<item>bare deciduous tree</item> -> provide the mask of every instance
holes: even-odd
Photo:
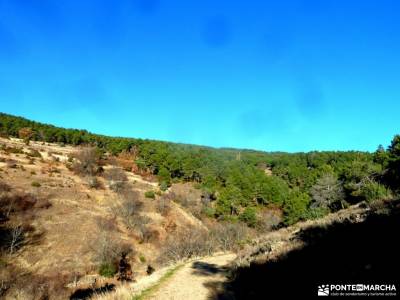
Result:
[[[24,140],[24,142],[28,145],[30,141],[34,134],[33,130],[29,127],[23,127],[25,128],[21,128],[18,132],[19,137]]]
[[[135,191],[128,189],[124,189],[119,195],[112,207],[112,210],[115,216],[121,217],[128,227],[131,227],[133,217],[140,214],[143,204],[139,198],[139,194]]]
[[[312,186],[310,192],[313,200],[312,207],[318,208],[329,208],[335,203],[339,203],[343,206],[344,198],[344,194],[343,189],[341,184],[338,180],[334,175],[328,173],[319,178],[314,186]]]
[[[167,197],[163,197],[165,196],[161,197],[157,200],[156,208],[159,213],[163,216],[167,216],[171,209],[171,200]]]
[[[182,259],[210,254],[214,251],[215,247],[213,240],[209,238],[207,231],[191,228],[175,234],[176,235],[170,235],[165,242],[159,260],[162,263],[173,261],[178,261]]]
[[[90,248],[95,252],[95,258],[96,262],[101,263],[107,262],[112,263],[116,261],[120,255],[122,250],[122,245],[121,241],[114,236],[112,232],[106,231],[99,231],[99,232],[95,240],[91,243]]]
[[[148,217],[141,215],[143,204],[142,200],[140,202],[139,194],[135,191],[125,188],[119,195],[111,209],[116,217],[120,217],[123,221],[127,227],[129,229],[136,232],[139,238],[143,242],[147,242],[154,236],[154,232],[146,225],[151,221]]]
[[[269,209],[258,213],[258,217],[257,224],[256,226],[259,231],[264,232],[268,232],[275,229],[282,221],[282,215],[281,211],[277,210]]]
[[[105,178],[108,180],[110,189],[115,191],[119,193],[123,191],[127,180],[128,179],[125,173],[122,169],[117,167],[113,167],[105,172]]]
[[[20,225],[16,225],[11,228],[9,239],[9,254],[12,254],[22,245],[23,241],[23,227]]]
[[[158,233],[156,233],[147,226],[150,222],[150,220],[148,217],[141,215],[135,215],[130,221],[130,229],[135,230],[141,242],[148,242]]]
[[[73,166],[74,171],[79,175],[94,176],[98,173],[99,169],[98,160],[99,162],[99,155],[97,149],[94,147],[85,147],[80,150],[80,151],[76,153],[74,157],[75,159]]]
[[[244,224],[240,223],[217,223],[211,228],[210,233],[210,238],[214,240],[217,247],[221,250],[225,251],[232,250],[236,250],[241,242],[247,238],[248,232],[248,228]]]

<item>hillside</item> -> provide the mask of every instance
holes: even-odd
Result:
[[[399,188],[400,137],[396,136],[388,148],[379,147],[375,153],[352,151],[344,152],[274,153],[235,149],[220,149],[155,141],[101,136],[82,130],[60,128],[0,113],[0,264],[0,297],[8,299],[87,299],[101,294],[113,298],[113,290],[128,292],[128,297],[155,283],[169,270],[190,259],[200,263],[214,262],[214,253],[226,252],[231,260],[238,252],[237,267],[227,269],[225,258],[218,262],[230,274],[238,273],[228,281],[220,274],[214,274],[218,283],[206,290],[199,288],[200,297],[212,292],[216,297],[238,293],[237,289],[243,282],[240,274],[248,272],[247,266],[270,258],[268,238],[277,237],[272,247],[283,245],[284,254],[296,249],[298,238],[292,231],[307,230],[311,225],[328,224],[326,220],[343,221],[342,215],[349,219],[375,206],[396,204]],[[175,285],[167,285],[166,290],[174,298]],[[183,272],[189,272],[191,266],[184,263]],[[247,297],[254,291],[250,290],[238,295]],[[163,291],[159,291],[154,297],[161,300]],[[204,261],[197,257],[210,257]]]
[[[0,113],[0,133],[4,136],[20,137],[26,141],[30,140],[78,146],[87,145],[95,146],[102,152],[122,158],[130,170],[136,173],[156,178],[162,188],[166,190],[172,183],[183,182],[191,182],[203,191],[204,200],[210,202],[216,200],[214,205],[205,207],[206,214],[221,220],[241,220],[251,227],[257,226],[257,213],[262,208],[271,208],[287,226],[300,220],[322,216],[327,213],[365,200],[371,201],[375,198],[391,198],[391,191],[387,188],[397,189],[396,171],[398,158],[395,150],[399,138],[393,139],[393,144],[387,150],[380,146],[374,154],[359,151],[337,152],[333,151],[301,153],[274,153],[236,149],[223,149],[128,138],[117,138],[93,134],[83,130],[60,128]],[[330,186],[335,186],[330,195],[324,195],[324,189]]]
[[[0,139],[2,150],[0,151],[1,209],[2,234],[6,235],[14,233],[7,231],[21,228],[22,232],[15,244],[15,248],[10,254],[9,243],[5,235],[1,247],[6,247],[1,270],[2,293],[6,293],[6,299],[28,299],[33,292],[32,299],[38,299],[48,291],[52,300],[58,294],[60,299],[66,299],[73,290],[90,287],[96,281],[99,286],[116,282],[112,279],[107,279],[98,275],[98,269],[105,255],[116,255],[120,247],[130,248],[129,257],[135,277],[145,275],[149,265],[158,269],[162,243],[166,237],[187,229],[195,230],[208,230],[201,222],[183,209],[176,203],[169,200],[168,196],[180,197],[189,193],[193,201],[200,201],[200,193],[184,184],[175,184],[160,196],[155,194],[155,199],[144,197],[146,191],[159,191],[158,184],[127,171],[125,186],[129,187],[131,200],[137,203],[142,224],[134,224],[132,229],[128,228],[120,209],[121,195],[110,188],[110,180],[100,176],[96,188],[92,187],[88,181],[67,168],[69,158],[80,150],[77,148],[31,142],[28,147],[20,139]],[[102,167],[105,173],[114,167],[105,160]],[[165,204],[165,208],[160,208],[160,204]]]
[[[388,284],[398,284],[397,271],[399,267],[398,253],[399,247],[393,237],[399,224],[400,201],[393,202],[378,202],[371,206],[355,205],[317,220],[303,222],[259,236],[251,241],[236,254],[230,253],[217,253],[213,255],[194,259],[160,271],[135,283],[118,287],[115,292],[101,294],[94,297],[95,300],[125,300],[132,299],[132,295],[136,295],[139,299],[190,299],[194,300],[221,299],[265,299],[266,295],[275,297],[294,296],[314,297],[321,278],[327,279],[369,282],[385,280]],[[292,289],[285,288],[288,282],[292,283]],[[371,231],[378,235],[371,238]],[[308,276],[302,276],[306,271]]]

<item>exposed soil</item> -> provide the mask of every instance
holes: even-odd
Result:
[[[187,263],[172,276],[166,283],[162,285],[154,295],[150,295],[148,299],[159,300],[166,300],[170,299],[177,300],[205,300],[210,298],[210,291],[209,284],[212,283],[214,285],[226,281],[226,277],[229,264],[236,258],[235,254],[230,253],[228,254],[222,254],[193,261]]]

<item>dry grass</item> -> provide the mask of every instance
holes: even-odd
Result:
[[[91,189],[84,177],[76,174],[70,167],[76,159],[70,159],[78,149],[69,146],[61,147],[57,145],[32,142],[27,146],[17,139],[5,140],[0,138],[0,142],[15,150],[7,152],[0,149],[0,167],[4,184],[0,185],[1,193],[8,194],[10,188],[17,196],[14,202],[8,200],[0,205],[6,215],[17,207],[21,215],[21,219],[15,219],[16,226],[24,218],[32,223],[36,230],[28,235],[35,242],[26,245],[12,255],[13,267],[18,267],[23,274],[32,274],[24,278],[25,282],[51,286],[58,274],[63,274],[62,284],[71,287],[67,292],[72,293],[74,289],[85,287],[85,278],[93,277],[102,280],[98,273],[99,258],[114,256],[106,252],[120,253],[120,247],[127,244],[139,253],[143,253],[147,259],[146,263],[141,262],[137,254],[129,255],[131,265],[137,279],[147,279],[157,275],[159,270],[156,260],[163,251],[162,246],[167,237],[190,227],[204,232],[208,230],[200,221],[168,198],[164,203],[159,196],[154,202],[144,198],[144,191],[157,188],[157,183],[148,181],[141,176],[118,169],[115,173],[107,174],[107,170],[116,166],[104,165],[105,177],[100,176],[96,177],[105,184],[103,189]],[[183,196],[187,193],[196,193],[196,199],[200,199],[199,191],[186,184],[177,187],[177,193]],[[122,190],[110,188],[109,181],[115,178],[124,182]],[[37,150],[43,158],[33,157],[34,163],[25,155],[33,149]],[[156,272],[148,277],[146,273],[148,263],[156,268]],[[50,287],[49,294],[50,299],[57,299],[57,292]],[[103,246],[114,240],[118,247],[111,247],[114,251]],[[8,289],[7,293],[16,297],[16,285]],[[20,291],[21,296],[31,293],[28,288]],[[30,186],[33,181],[40,183],[40,187]],[[33,277],[41,278],[41,283],[35,283]],[[33,239],[35,233],[41,233],[40,238]],[[6,162],[12,162],[14,166],[8,167]],[[107,232],[108,236],[103,236],[98,232]],[[64,290],[62,299],[68,298]],[[7,257],[6,264],[10,262]],[[54,161],[57,156],[59,161]]]
[[[93,300],[144,300],[149,296],[157,291],[163,283],[173,276],[184,264],[178,264],[172,266],[166,267],[155,272],[149,276],[143,277],[139,281],[135,283],[125,284],[118,287],[115,292],[103,294],[96,295],[91,298]]]

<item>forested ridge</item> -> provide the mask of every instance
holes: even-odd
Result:
[[[0,113],[0,132],[3,137],[22,137],[28,144],[30,140],[73,145],[89,145],[98,147],[102,151],[117,155],[121,153],[131,153],[135,164],[139,170],[156,175],[163,190],[174,182],[185,181],[192,182],[203,191],[203,214],[220,220],[241,221],[252,227],[261,226],[266,219],[277,218],[277,223],[289,225],[301,220],[320,217],[331,211],[335,211],[357,202],[391,199],[396,196],[400,183],[400,136],[396,135],[387,149],[380,145],[374,153],[355,151],[331,151],[300,153],[268,152],[225,148],[223,149],[142,139],[115,137],[94,134],[84,130],[62,128],[29,120],[21,117]]]

